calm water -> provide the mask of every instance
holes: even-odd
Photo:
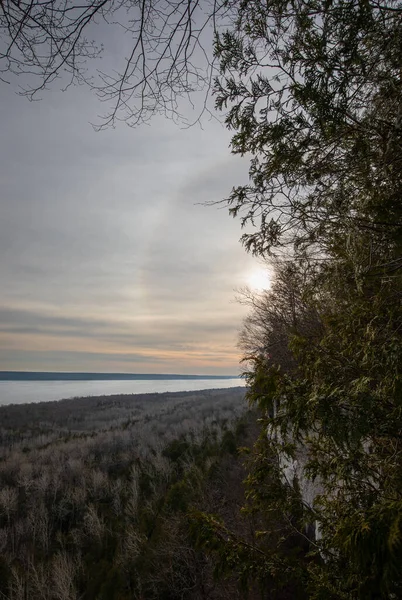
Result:
[[[244,385],[244,381],[238,378],[232,379],[221,379],[171,380],[120,380],[64,381],[0,381],[0,405],[26,403],[58,400],[66,398],[118,394],[131,394],[165,392],[192,391],[206,389],[238,387]]]

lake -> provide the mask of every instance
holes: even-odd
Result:
[[[121,394],[136,394],[166,392],[174,392],[237,387],[245,385],[243,380],[239,378],[205,379],[161,379],[120,380],[79,380],[75,381],[67,380],[39,381],[0,381],[0,405],[30,403],[34,402],[51,401],[75,397]]]

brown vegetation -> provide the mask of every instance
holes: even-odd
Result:
[[[0,407],[0,598],[43,600],[165,598],[239,598],[235,580],[217,585],[213,578],[214,565],[204,552],[195,548],[189,536],[188,515],[193,509],[213,512],[233,522],[243,499],[242,482],[244,472],[237,455],[237,445],[245,440],[246,427],[238,421],[245,413],[244,388],[186,393],[99,397],[26,405]],[[255,429],[249,420],[249,433]]]

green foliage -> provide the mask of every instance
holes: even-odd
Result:
[[[215,576],[219,579],[235,575],[242,590],[246,593],[254,589],[258,591],[258,597],[283,599],[287,598],[302,599],[306,598],[306,570],[304,566],[306,559],[306,546],[305,539],[298,529],[302,519],[302,508],[297,490],[293,490],[284,485],[280,478],[275,456],[264,432],[251,450],[247,454],[247,472],[245,504],[239,516],[249,528],[252,523],[251,536],[246,534],[246,529],[241,534],[226,526],[220,517],[195,511],[190,514],[190,532],[196,546],[205,549],[214,556]]]
[[[243,234],[243,241],[247,249],[258,255],[288,246],[300,251],[329,251],[354,230],[368,231],[380,241],[384,235],[400,240],[401,211],[399,201],[401,189],[399,170],[401,152],[399,107],[401,96],[400,69],[401,57],[401,8],[397,0],[390,0],[380,5],[368,2],[309,0],[305,2],[275,0],[267,5],[252,1],[239,4],[236,26],[215,38],[215,52],[220,62],[220,75],[215,82],[216,105],[219,110],[229,108],[226,117],[227,126],[234,131],[232,149],[234,153],[251,154],[250,183],[233,189],[228,201],[231,215],[240,216],[243,225],[257,225],[257,231]]]
[[[189,448],[189,445],[187,441],[183,439],[174,439],[163,451],[163,455],[170,459],[171,461],[176,462],[180,459],[184,457]]]
[[[231,431],[225,431],[222,438],[221,449],[222,447],[222,452],[226,453],[226,452],[231,454],[234,455],[237,453],[237,447],[236,438],[235,434]]]
[[[380,598],[399,597],[402,587],[399,566],[402,560],[401,526],[402,510],[402,489],[400,436],[402,430],[401,409],[402,405],[400,368],[402,351],[400,299],[402,295],[402,280],[398,273],[392,280],[367,274],[345,286],[343,274],[349,265],[335,256],[322,267],[318,278],[309,282],[310,294],[321,321],[320,333],[288,326],[288,346],[296,360],[293,371],[283,372],[280,354],[249,356],[252,367],[248,374],[250,402],[258,404],[267,416],[265,429],[273,451],[280,457],[288,457],[303,463],[300,485],[309,480],[319,483],[311,511],[284,503],[281,512],[299,516],[298,530],[302,532],[302,522],[318,522],[321,538],[313,541],[305,568],[310,598],[320,598],[329,595],[334,598]],[[261,510],[279,510],[275,496],[263,495],[264,488],[258,471],[249,481],[252,485],[251,502]],[[267,449],[259,450],[263,473],[283,480],[280,468],[264,465]],[[274,286],[268,297],[278,293]]]
[[[254,544],[260,549],[275,529],[275,523],[291,523],[282,533],[284,546],[294,528],[302,538],[313,524],[319,524],[319,537],[309,534],[308,552],[300,555],[293,573],[299,582],[303,581],[309,598],[398,598],[402,596],[401,564],[402,474],[402,390],[401,373],[402,345],[402,203],[402,138],[401,117],[402,9],[399,2],[307,1],[274,1],[267,4],[252,1],[240,3],[236,25],[216,37],[215,48],[221,71],[215,82],[216,106],[227,111],[226,124],[233,132],[232,151],[250,157],[250,183],[234,189],[227,201],[231,212],[248,229],[241,239],[247,250],[261,257],[270,256],[275,275],[271,290],[258,296],[246,292],[244,301],[252,307],[239,340],[244,353],[249,402],[261,408],[269,447],[260,446],[259,457],[249,477],[248,509],[275,516]],[[252,568],[252,560],[239,553],[239,569]],[[281,544],[274,549],[274,560],[281,558]],[[266,562],[267,573],[272,573],[270,560]]]
[[[182,480],[172,486],[169,491],[166,498],[166,504],[172,511],[177,512],[177,511],[186,512],[188,508],[189,502],[193,495],[192,491],[193,491],[188,481]]]

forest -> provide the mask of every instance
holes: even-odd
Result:
[[[236,598],[235,583],[220,586],[214,583],[212,563],[190,537],[189,510],[207,510],[236,520],[236,511],[242,500],[242,480],[245,475],[236,447],[256,436],[255,418],[251,419],[244,398],[244,388],[226,390],[81,398],[36,404],[4,406],[0,408],[0,590],[1,598],[26,599],[71,600],[81,598]]]

